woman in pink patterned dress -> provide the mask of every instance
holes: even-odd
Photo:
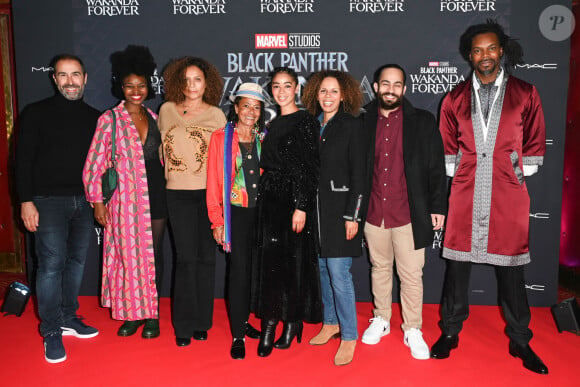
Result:
[[[156,66],[148,49],[140,46],[129,46],[123,51],[114,53],[111,57],[114,95],[123,99],[119,105],[101,115],[85,164],[83,175],[87,198],[94,206],[96,219],[104,228],[103,268],[101,301],[103,306],[111,308],[112,319],[125,321],[118,331],[118,336],[129,336],[135,333],[140,326],[144,325],[142,338],[159,337],[158,305],[158,293],[162,262],[162,243],[167,215],[164,172],[159,153],[161,137],[156,121],[158,117],[142,104],[150,96],[154,96],[150,80]],[[115,145],[115,167],[119,177],[117,189],[107,204],[103,203],[101,176],[111,164],[113,118],[116,124]]]

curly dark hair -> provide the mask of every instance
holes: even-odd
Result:
[[[504,32],[504,28],[494,19],[487,19],[486,23],[479,24],[470,26],[460,37],[459,50],[460,53],[463,58],[472,65],[469,56],[471,51],[472,41],[475,36],[486,33],[493,33],[497,36],[499,43],[503,50],[506,71],[509,73],[513,67],[518,64],[523,64],[523,49],[517,40],[511,38]]]
[[[110,59],[112,67],[112,92],[115,97],[120,99],[124,99],[124,94],[122,88],[124,79],[131,74],[144,77],[147,83],[148,93],[147,99],[151,99],[155,97],[155,92],[150,81],[156,68],[156,64],[152,55],[146,46],[129,45],[122,51],[118,51],[111,54]]]
[[[230,107],[227,118],[228,121],[233,123],[233,125],[237,123],[239,119],[238,115],[235,110],[235,107],[240,101],[243,97],[240,96],[235,98],[234,103]],[[263,131],[265,127],[265,106],[264,102],[260,101],[260,116],[256,124],[259,132]]]
[[[326,78],[331,77],[336,79],[339,83],[344,111],[354,116],[358,115],[362,102],[362,94],[360,90],[359,83],[348,73],[340,71],[328,70],[324,70],[312,74],[309,78],[304,88],[302,98],[302,102],[309,112],[314,115],[318,115],[321,111],[318,99],[318,94],[322,81]]]
[[[204,59],[196,57],[188,56],[172,60],[166,67],[163,73],[165,85],[165,99],[173,102],[177,104],[183,102],[185,98],[183,91],[187,86],[185,75],[187,68],[193,66],[198,67],[203,73],[205,77],[205,82],[206,86],[203,97],[203,101],[214,106],[218,106],[221,100],[224,83],[216,67]]]

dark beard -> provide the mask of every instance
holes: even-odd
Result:
[[[379,104],[381,109],[388,110],[393,110],[397,108],[401,105],[402,97],[399,97],[394,94],[390,93],[383,93],[385,94],[381,94],[378,98]],[[383,98],[386,95],[392,95],[397,97],[397,100],[393,102],[389,103],[385,102]]]
[[[65,99],[72,101],[78,100],[82,98],[84,92],[84,88],[80,86],[75,85],[71,85],[76,88],[76,91],[72,94],[68,94],[65,90],[66,88],[72,86],[70,85],[64,85],[61,87],[57,87],[58,90]]]
[[[476,67],[479,73],[486,76],[492,74],[496,71],[498,67],[498,63],[496,61],[492,60],[491,62],[493,62],[493,66],[489,67],[489,68],[484,70],[480,68],[479,63],[478,63],[477,67]]]

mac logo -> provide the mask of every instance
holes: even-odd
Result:
[[[554,63],[549,63],[551,64],[524,64],[522,65],[516,64],[515,67],[517,69],[521,68],[526,69],[535,69],[552,70],[556,70],[558,67],[558,65]]]
[[[545,291],[545,286],[543,285],[536,285],[538,284],[527,285],[526,283],[525,288],[527,289],[537,291]]]
[[[53,70],[53,68],[49,66],[47,67],[43,66],[39,67],[36,67],[32,66],[31,68],[31,72],[48,72]]]
[[[528,215],[532,218],[541,219],[549,219],[550,215],[549,213],[543,213],[537,212],[539,213],[531,213]]]

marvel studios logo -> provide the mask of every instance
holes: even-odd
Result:
[[[255,49],[313,49],[320,48],[320,33],[275,33],[273,34],[255,34]]]
[[[449,62],[447,61],[429,61],[428,64],[429,67],[442,67],[449,66]]]

